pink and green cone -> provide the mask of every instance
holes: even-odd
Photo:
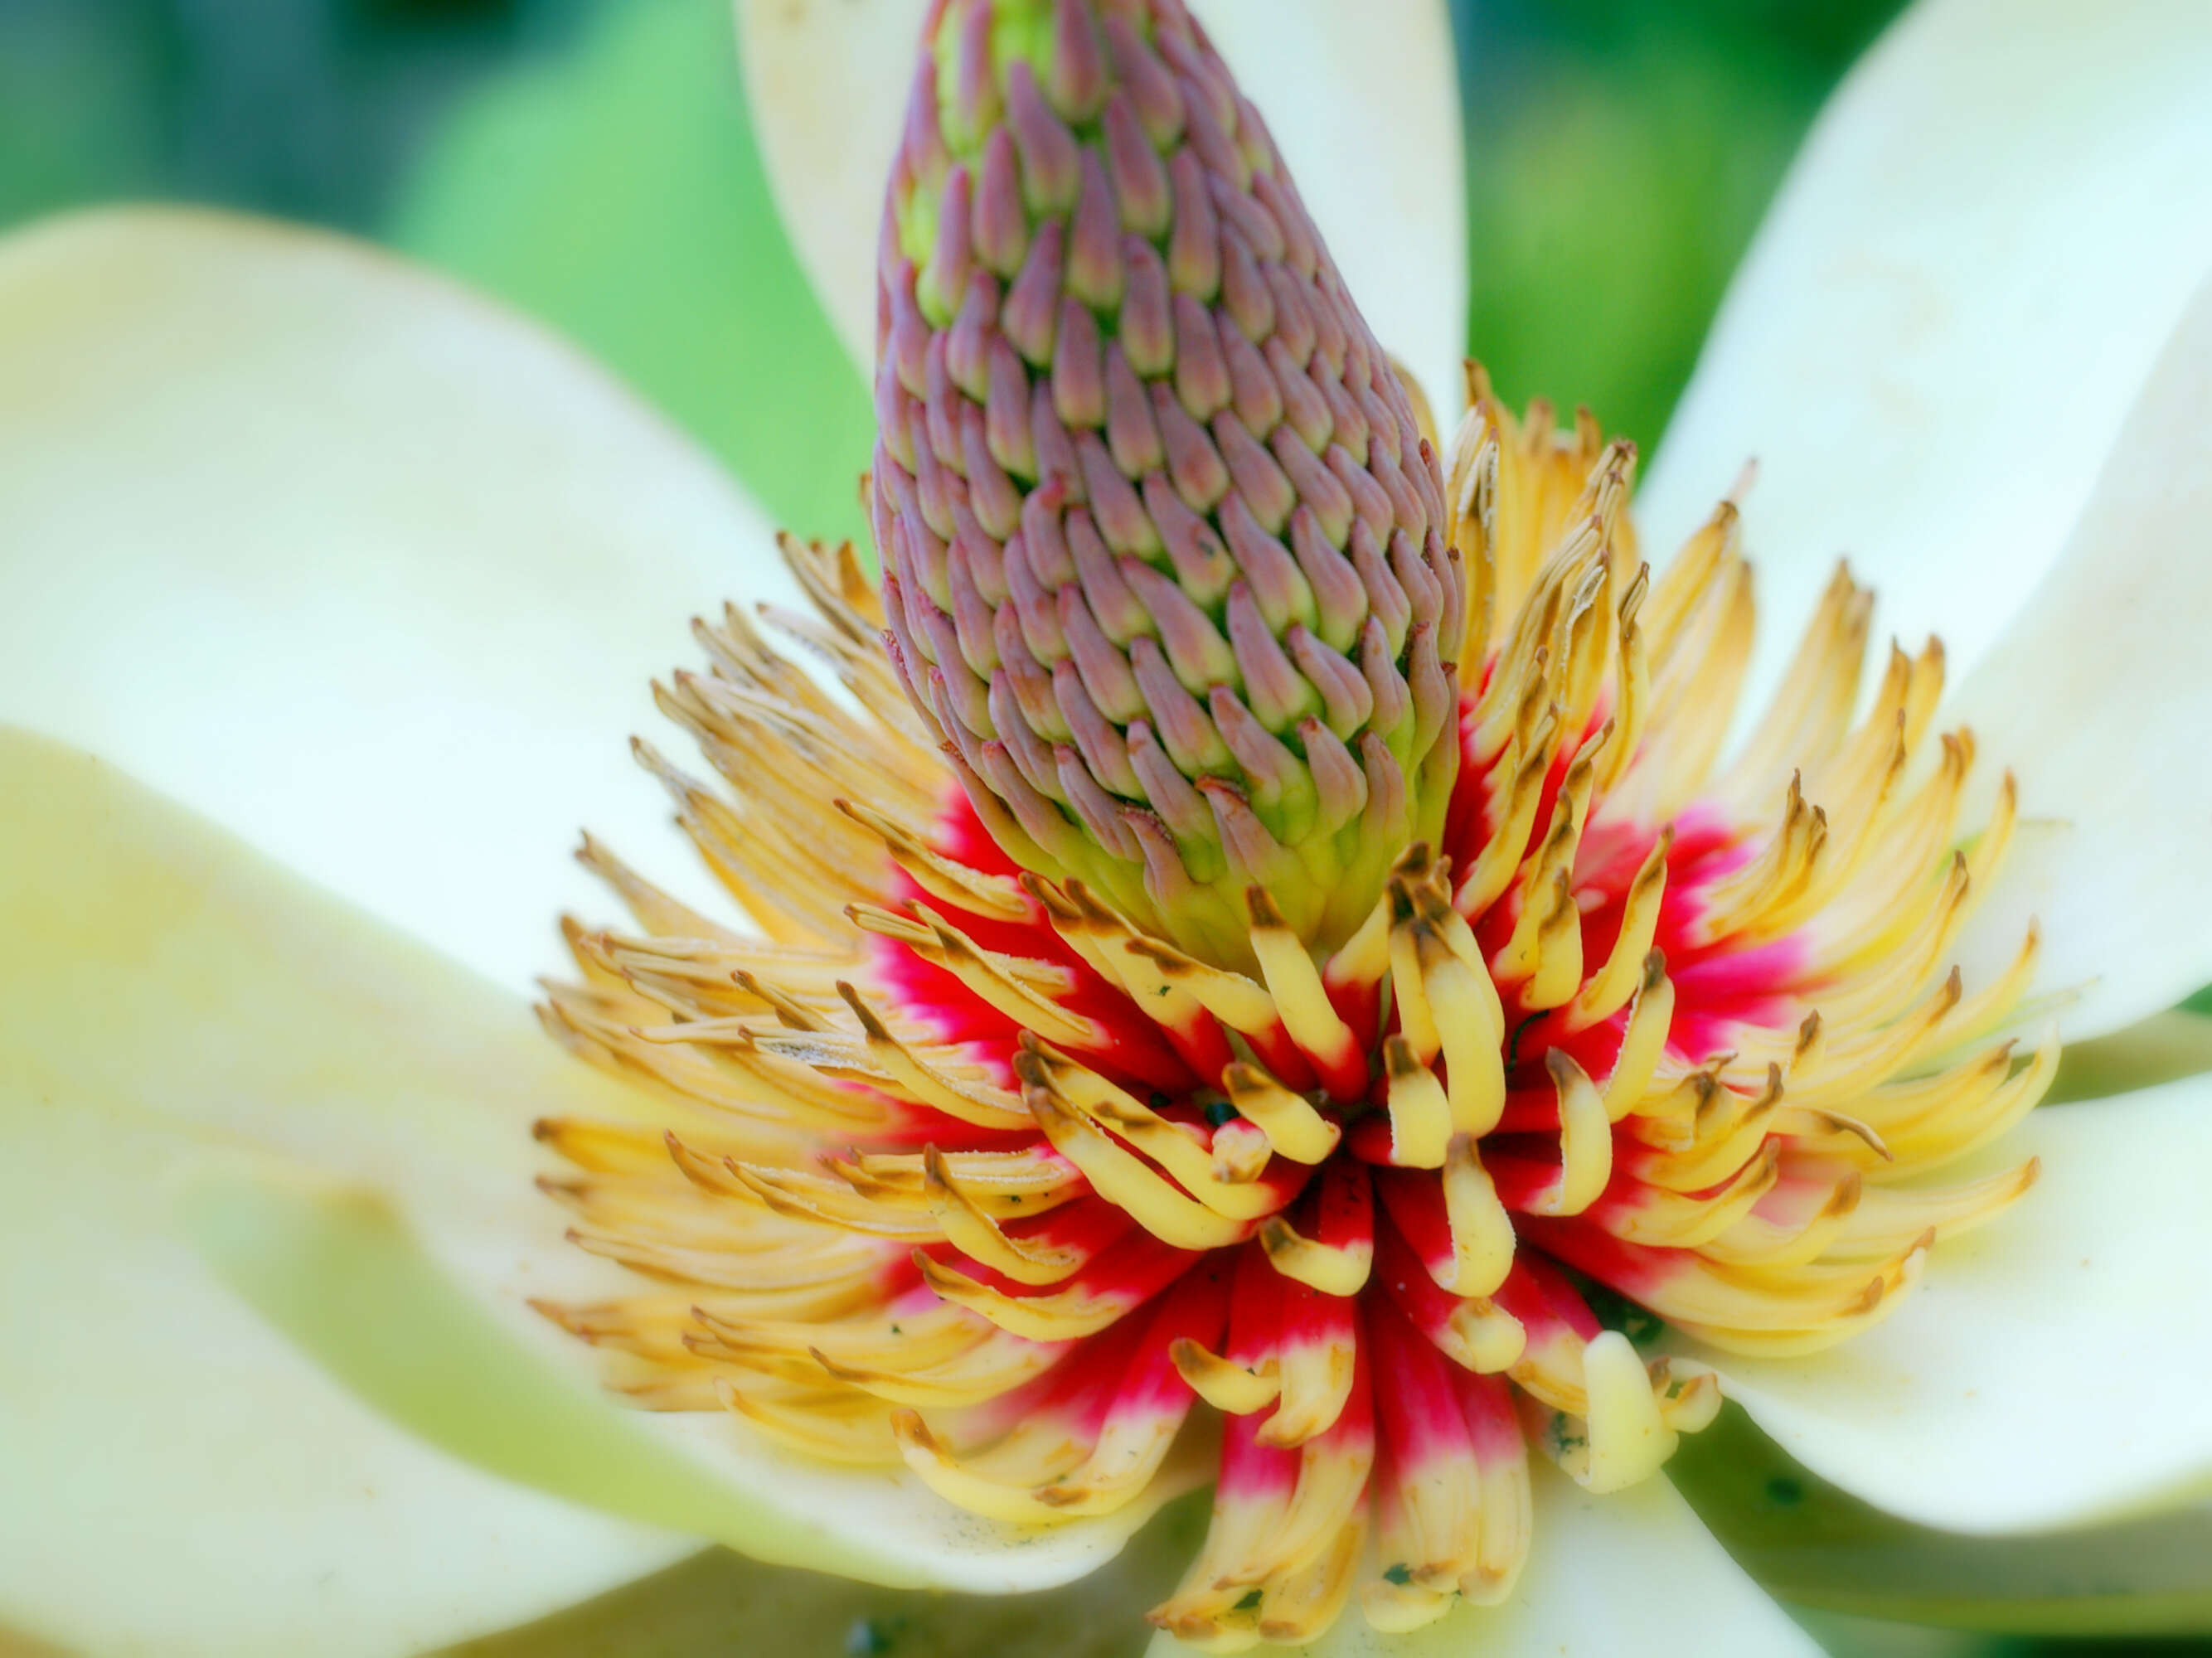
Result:
[[[1303,938],[1334,943],[1364,920],[1393,859],[1440,829],[1455,767],[1457,674],[1463,577],[1447,544],[1438,460],[1390,363],[1350,297],[1261,118],[1179,0],[941,0],[933,8],[883,223],[872,509],[896,664],[994,833],[1033,869],[1081,876],[1188,948],[1243,961],[1248,887],[1262,887]]]

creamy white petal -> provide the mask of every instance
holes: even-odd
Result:
[[[2039,987],[2081,993],[2059,1016],[2069,1037],[2093,1037],[2165,1009],[2212,980],[2212,281],[2206,282],[2169,341],[2130,415],[2065,550],[2000,641],[1961,686],[1952,708],[1980,738],[1989,774],[2008,764],[2019,774],[2024,813],[2057,820],[2051,830],[2026,837],[1961,944],[1984,963],[2005,951],[2033,914],[2045,930]]]
[[[91,1653],[155,1652],[179,1658],[396,1658],[544,1614],[681,1558],[696,1542],[565,1503],[472,1468],[409,1435],[351,1397],[227,1291],[168,1222],[162,1178],[205,1153],[192,1129],[150,1118],[95,1084],[15,1072],[37,1033],[12,1020],[0,1028],[0,1386],[8,1425],[0,1435],[0,1651],[10,1630]]]
[[[787,232],[833,323],[863,376],[872,375],[874,359],[878,233],[886,184],[897,144],[928,0],[735,0],[746,101],[768,177]]]
[[[1960,666],[1979,656],[2061,547],[2139,390],[2212,252],[2212,9],[2193,0],[1923,0],[1867,55],[1819,120],[1729,294],[1640,498],[1657,545],[1674,545],[1753,455],[1760,469],[1745,516],[1765,619],[1753,686],[1778,672],[1839,555],[1881,592],[1881,626],[1911,640],[1939,629]]]
[[[1644,1658],[1790,1658],[1820,1649],[1729,1557],[1663,1478],[1650,1479],[1622,1492],[1595,1497],[1535,1458],[1534,1531],[1528,1563],[1509,1602],[1498,1607],[1461,1606],[1435,1625],[1407,1635],[1384,1635],[1366,1624],[1354,1606],[1321,1641],[1297,1649],[1262,1646],[1261,1652],[1297,1651],[1311,1658],[1460,1658],[1468,1654],[1563,1655],[1566,1658],[1612,1658],[1632,1652]],[[1164,1634],[1155,1637],[1148,1658],[1197,1650]]]
[[[1967,1533],[2024,1532],[2091,1522],[2185,1496],[2212,1481],[2212,1392],[2203,1382],[2212,1351],[2203,1264],[2212,1256],[2212,1205],[2205,1202],[2205,1171],[2212,1167],[2212,1077],[2197,1076],[2136,1095],[2037,1113],[1981,1163],[1990,1169],[2039,1156],[2039,1182],[2002,1218],[1945,1243],[1934,1253],[1923,1285],[1887,1321],[1822,1356],[1783,1361],[1716,1358],[1729,1392],[1782,1447],[1821,1476],[1885,1510],[1924,1524]]]
[[[653,1118],[653,1104],[569,1059],[538,1032],[526,1006],[277,868],[235,840],[82,754],[15,732],[0,739],[0,919],[9,1072],[25,1109],[104,1107],[163,1134],[207,1141],[223,1155],[198,1170],[183,1197],[185,1224],[229,1280],[358,1393],[444,1448],[547,1491],[785,1563],[899,1584],[1003,1591],[1065,1581],[1113,1552],[1150,1509],[1040,1533],[995,1527],[954,1511],[908,1476],[863,1476],[805,1465],[763,1445],[724,1414],[663,1418],[621,1408],[597,1389],[592,1357],[526,1309],[526,1297],[585,1297],[629,1280],[562,1241],[563,1213],[531,1184],[550,1164],[529,1132],[540,1114]],[[18,1254],[9,1266],[27,1270],[0,1351],[21,1355],[41,1326],[76,1316],[65,1278],[46,1279]],[[64,1200],[148,1206],[155,1169],[119,1156],[99,1169],[73,1164]],[[313,1460],[314,1421],[302,1413],[271,1412],[258,1423],[272,1459]],[[137,1412],[173,1435],[199,1430],[163,1396],[157,1368],[139,1375]],[[131,1363],[134,1290],[111,1285],[118,1315],[89,1350]],[[52,1448],[50,1473],[96,1447]],[[82,1270],[122,1276],[128,1262],[96,1256]],[[69,1424],[76,1436],[118,1426],[112,1415]]]
[[[1441,414],[1458,407],[1467,312],[1467,244],[1462,133],[1449,7],[1439,0],[1377,0],[1354,7],[1336,0],[1193,0],[1192,8],[1263,114],[1345,277],[1384,346],[1415,370]],[[873,362],[877,238],[885,181],[898,137],[927,0],[737,0],[747,94],[770,179],[795,244],[858,364],[866,372]]]
[[[553,912],[590,890],[565,855],[584,823],[678,879],[696,865],[667,826],[668,805],[629,759],[627,738],[655,724],[647,680],[690,654],[685,618],[733,598],[789,592],[765,523],[716,466],[604,374],[535,327],[447,282],[344,240],[201,212],[143,210],[67,218],[0,242],[0,504],[8,604],[0,609],[0,716],[88,747],[237,831],[286,863],[476,968],[519,987],[558,958]]]

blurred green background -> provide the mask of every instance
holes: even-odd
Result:
[[[726,0],[0,0],[0,228],[84,203],[150,197],[214,203],[329,225],[386,242],[495,292],[582,343],[727,460],[780,520],[814,535],[860,531],[853,483],[871,443],[868,400],[810,295],[775,217],[748,131]],[[1468,132],[1473,282],[1468,339],[1509,398],[1589,404],[1611,428],[1656,441],[1731,270],[1819,101],[1901,0],[1453,0]],[[713,1558],[471,1653],[552,1658],[679,1658],[775,1627],[778,1653],[1000,1651],[1090,1658],[1141,1643],[1109,1610],[1145,1601],[1173,1579],[1197,1515],[1170,1515],[1110,1574],[1034,1609],[884,1594]],[[1747,1457],[1689,1445],[1676,1472],[1747,1563],[1786,1588],[1793,1543],[1883,1524],[1785,1472],[1742,1497]],[[1980,1643],[1831,1617],[1816,1626],[1837,1652],[1944,1655],[2053,1649],[2015,1642]],[[1786,1487],[1790,1515],[1760,1506]]]
[[[813,534],[859,531],[852,482],[869,448],[867,402],[811,301],[775,222],[747,131],[726,0],[0,0],[0,227],[83,202],[136,197],[215,202],[337,227],[393,244],[501,295],[584,343],[737,467],[779,519]],[[1726,279],[1820,99],[1900,0],[1454,0],[1468,132],[1474,284],[1469,338],[1508,398],[1584,404],[1647,446],[1658,436]]]

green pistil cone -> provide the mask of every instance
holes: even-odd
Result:
[[[1179,0],[939,0],[933,6],[886,209],[879,261],[878,424],[871,501],[896,668],[994,835],[1024,865],[1091,882],[1133,915],[1208,960],[1248,960],[1246,890],[1258,885],[1316,946],[1339,942],[1365,918],[1395,857],[1440,829],[1458,756],[1456,662],[1465,587],[1446,541],[1441,480],[1407,397],[1349,295],[1259,116]]]

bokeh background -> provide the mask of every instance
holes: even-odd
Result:
[[[746,123],[726,0],[0,0],[0,227],[87,201],[153,197],[218,203],[332,226],[382,240],[486,287],[575,337],[754,479],[778,479],[770,512],[810,534],[857,531],[860,516],[838,468],[777,463],[798,446],[844,446],[858,468],[869,449],[867,403],[821,319],[791,327],[805,291],[770,206]],[[1657,438],[1727,277],[1820,98],[1900,0],[1455,0],[1474,235],[1470,338],[1507,397],[1589,404],[1607,424],[1648,444]]]
[[[319,223],[374,239],[490,290],[581,343],[752,481],[775,517],[811,535],[860,532],[851,484],[871,446],[868,403],[808,292],[772,209],[747,124],[727,0],[0,0],[0,229],[83,203],[133,198],[206,202]],[[1730,272],[1821,98],[1903,0],[1454,0],[1473,240],[1469,342],[1509,398],[1589,404],[1611,428],[1655,443]],[[776,1655],[1020,1653],[1102,1658],[1142,1645],[1125,1618],[1172,1579],[1203,1511],[1171,1512],[1103,1576],[1037,1605],[884,1594],[712,1556],[535,1629],[468,1647],[479,1658],[663,1658],[726,1650],[773,1629]],[[1814,1498],[1829,1542],[1873,1522],[1735,1429],[1687,1444],[1675,1472],[1740,1554],[1787,1591],[1787,1517]],[[2051,1652],[2059,1645],[1965,1639],[1809,1614],[1834,1650],[1904,1655]]]

